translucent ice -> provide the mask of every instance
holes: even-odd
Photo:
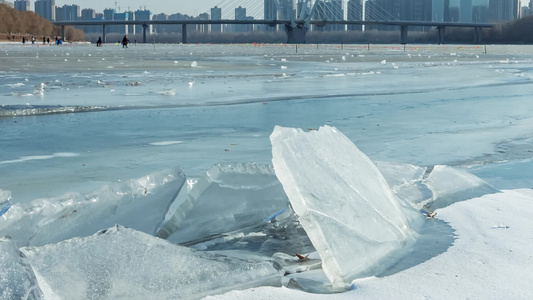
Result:
[[[488,194],[495,193],[499,191],[489,184],[476,176],[466,171],[443,165],[436,165],[433,169],[425,181],[425,183],[433,193],[433,197],[429,202],[425,204],[427,208],[434,210],[435,209],[445,207],[456,202],[478,197]]]
[[[42,294],[32,269],[29,265],[25,256],[21,253],[13,242],[9,237],[0,238],[0,300],[7,300],[22,299],[29,300],[42,299]]]
[[[276,174],[282,184],[294,210],[320,256],[322,260],[324,272],[334,286],[346,286],[355,277],[373,275],[389,266],[400,258],[414,240],[414,233],[409,225],[409,220],[379,170],[366,155],[361,152],[350,140],[335,128],[327,126],[322,127],[317,131],[305,132],[301,129],[287,128],[276,126],[271,136],[273,163]]]
[[[385,178],[391,189],[398,198],[406,201],[414,207],[421,208],[421,206],[434,196],[432,192],[424,183],[427,170],[427,167],[421,167],[409,164],[404,164],[388,162],[376,162],[376,165]]]
[[[189,192],[184,189],[177,198],[176,209],[171,219],[158,230],[157,236],[168,239],[173,242],[182,243],[261,224],[264,219],[287,207],[288,203],[287,197],[271,166],[252,163],[227,163],[214,165],[191,188]]]
[[[22,248],[34,270],[40,285],[45,285],[50,288],[42,291],[47,299],[53,298],[52,292],[57,298],[64,299],[197,299],[207,295],[221,293],[236,289],[243,289],[266,285],[281,286],[281,274],[271,262],[246,260],[197,251],[181,246],[171,244],[164,240],[121,226],[115,226],[91,236],[83,238],[75,238],[58,243],[37,247]]]
[[[0,216],[1,216],[7,212],[10,208],[11,206],[11,201],[10,203],[11,198],[11,194],[9,191],[1,190],[0,188]]]
[[[140,178],[106,185],[84,196],[79,193],[68,193],[59,197],[34,200],[26,205],[19,203],[13,205],[4,215],[0,216],[0,236],[9,235],[20,245],[31,245],[35,246],[58,242],[70,238],[78,236],[88,236],[101,229],[118,224],[130,227],[151,234],[155,234],[155,230],[164,217],[164,213],[177,194],[185,180],[185,176],[179,167],[156,172]]]

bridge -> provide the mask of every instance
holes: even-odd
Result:
[[[444,43],[445,28],[451,27],[474,28],[473,43],[481,43],[482,28],[492,28],[495,24],[485,23],[455,22],[407,21],[399,20],[398,16],[394,17],[389,11],[378,6],[377,1],[373,1],[370,9],[364,7],[367,1],[363,1],[357,6],[342,6],[343,2],[339,0],[335,1],[336,5],[327,5],[335,3],[333,1],[327,2],[323,0],[299,0],[296,9],[293,0],[269,0],[274,8],[265,8],[267,1],[249,0],[221,0],[221,7],[226,11],[232,11],[232,5],[238,4],[240,9],[243,4],[251,5],[252,17],[244,19],[233,19],[228,15],[224,15],[221,19],[215,20],[200,19],[174,20],[103,20],[77,21],[63,21],[51,22],[57,26],[61,26],[61,33],[63,40],[65,36],[65,26],[80,26],[84,25],[101,26],[104,43],[106,39],[106,26],[119,25],[141,25],[143,29],[143,43],[146,43],[147,28],[151,25],[182,25],[182,42],[187,43],[187,25],[246,24],[257,25],[261,24],[273,27],[279,26],[285,29],[287,36],[287,43],[306,43],[306,35],[312,25],[316,28],[331,25],[360,25],[365,27],[371,25],[386,25],[396,27],[400,30],[399,43],[407,44],[408,27],[429,27],[438,29],[438,44]],[[270,20],[259,18],[262,14],[263,18],[267,17],[267,9]]]

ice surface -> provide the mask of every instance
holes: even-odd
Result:
[[[187,194],[184,188],[176,200],[180,202],[175,205],[176,209],[171,219],[158,230],[157,236],[164,238],[168,237],[169,241],[180,243],[187,242],[252,226],[260,225],[267,218],[287,207],[288,203],[287,197],[273,170],[272,166],[252,163],[227,163],[215,165],[209,169],[203,177],[199,178]]]
[[[432,210],[445,207],[456,202],[462,201],[482,196],[486,194],[492,194],[499,191],[486,182],[472,174],[466,171],[443,165],[436,165],[433,169],[425,181],[425,183],[433,193],[433,197],[425,206]]]
[[[164,240],[121,226],[115,226],[84,238],[75,238],[58,243],[37,247],[22,248],[34,269],[40,285],[47,285],[50,289],[44,292],[46,299],[53,299],[52,291],[59,299],[196,299],[207,295],[221,293],[231,290],[270,285],[281,286],[281,274],[272,263],[241,259],[195,251],[185,247],[171,244]]]
[[[42,294],[32,269],[29,265],[26,258],[18,249],[10,237],[0,237],[0,300],[13,300],[18,299],[31,300],[42,299]]]
[[[185,177],[180,168],[176,168],[159,171],[140,178],[109,184],[85,195],[78,193],[69,193],[55,198],[37,199],[27,204],[16,203],[4,215],[0,216],[0,235],[9,235],[20,245],[30,245],[37,246],[60,241],[77,236],[88,236],[101,229],[118,224],[130,227],[151,234],[155,234],[155,230],[164,217],[164,212],[175,197],[185,181]]]
[[[344,286],[356,277],[372,275],[395,262],[415,239],[407,217],[382,175],[369,158],[364,154],[345,136],[335,128],[326,125],[315,131],[305,133],[302,129],[287,128],[276,126],[271,136],[273,163],[276,174],[282,184],[294,210],[322,259],[324,272],[335,286]]]

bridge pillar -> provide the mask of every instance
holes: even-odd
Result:
[[[103,43],[106,43],[106,26],[107,25],[103,24],[103,30],[102,34],[103,38]]]
[[[146,32],[148,27],[149,26],[145,23],[142,24],[143,32],[143,43],[146,43]]]
[[[437,27],[438,33],[438,44],[444,44],[445,27],[446,26],[439,26]]]
[[[292,44],[305,44],[306,42],[306,34],[308,30],[307,28],[303,26],[299,26],[293,27],[289,24],[285,24],[285,31],[287,35],[287,43]]]
[[[406,25],[401,25],[400,42],[402,44],[407,44],[408,28],[408,26]]]
[[[65,39],[65,27],[63,24],[61,27],[61,39],[64,43]]]
[[[482,28],[480,27],[474,27],[474,44],[478,44],[481,43],[481,38]]]
[[[185,44],[187,43],[187,28],[186,24],[182,24],[182,43]]]

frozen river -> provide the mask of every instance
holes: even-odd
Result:
[[[115,44],[97,48],[92,45],[52,46],[25,46],[4,44],[0,46],[0,189],[11,190],[14,202],[26,202],[36,198],[56,196],[68,191],[88,191],[107,182],[139,177],[170,166],[181,165],[186,175],[201,175],[213,164],[221,162],[251,162],[270,163],[271,155],[269,136],[275,125],[308,129],[327,124],[339,128],[363,151],[374,160],[407,163],[423,166],[446,164],[468,168],[499,188],[531,187],[533,174],[527,171],[533,156],[533,105],[531,101],[533,70],[533,48],[529,46],[488,46],[486,55],[484,46],[407,46],[366,46],[303,45],[298,49],[293,45],[139,45],[124,49]],[[48,114],[48,112],[76,111],[80,113]]]
[[[363,218],[348,218],[346,223],[356,219],[363,231],[379,232],[384,208],[388,220],[405,218],[396,223],[400,244],[408,244],[417,238],[412,255],[384,274],[402,276],[414,268],[419,279],[427,277],[415,268],[442,253],[465,250],[454,245],[453,232],[471,220],[457,217],[460,207],[444,208],[452,203],[504,190],[514,190],[503,194],[513,204],[515,193],[530,198],[530,191],[513,191],[533,188],[533,46],[380,45],[184,45],[136,44],[126,49],[109,43],[101,47],[85,44],[54,46],[0,44],[0,236],[12,235],[19,246],[39,246],[20,248],[28,256],[45,296],[56,293],[65,299],[80,299],[91,296],[107,299],[131,293],[139,297],[181,298],[163,282],[177,279],[196,297],[262,285],[278,285],[279,274],[270,261],[289,262],[290,273],[322,268],[334,274],[311,233],[312,246],[299,224],[280,233],[270,220],[293,221],[288,201],[276,177],[302,176],[293,183],[281,182],[289,197],[308,191],[311,198],[320,193],[339,192],[338,199],[345,198],[341,188],[328,190],[330,186],[354,187],[353,182],[336,179],[360,175],[354,186],[374,192],[382,190],[388,200],[375,209],[366,208],[366,201],[353,204]],[[227,255],[258,259],[262,262],[211,259],[209,250],[201,254],[122,227],[107,228],[117,223],[150,234],[184,181],[184,187],[171,209],[183,209],[181,236],[169,241],[204,249],[228,251],[226,241],[210,241],[222,233],[231,240],[243,240],[228,246],[253,252]],[[387,210],[395,200],[386,184],[382,185],[380,170],[397,197],[408,200],[427,197],[443,201],[432,208],[443,208],[444,219],[425,222],[426,228],[415,235],[417,219],[401,209]],[[302,137],[320,128],[325,138],[284,145],[291,129],[272,134],[276,125],[303,129]],[[292,261],[277,252],[293,255],[295,250],[312,254],[308,269],[295,271]],[[146,258],[143,278],[132,278],[128,256]],[[346,291],[346,285],[338,290],[314,278],[309,286],[295,286],[311,292]],[[95,255],[108,258],[108,250],[129,255],[100,263],[90,259]],[[61,278],[63,264],[71,270],[81,266],[89,269]],[[254,269],[247,283],[230,281]],[[355,277],[346,263],[350,276],[333,275],[337,283]],[[274,148],[278,150],[276,175],[272,169]],[[85,237],[101,230],[96,236],[57,243],[73,236]],[[379,166],[379,172],[372,163],[360,164],[366,155]],[[314,147],[330,154],[322,158],[310,149]],[[200,281],[214,274],[221,277],[204,284]],[[263,227],[250,229],[258,217]],[[352,157],[353,144],[362,152]],[[305,273],[297,284],[306,285]],[[166,260],[177,265],[167,270]],[[154,203],[138,201],[148,196]],[[323,232],[339,233],[326,226]],[[306,170],[303,158],[312,162]],[[332,147],[319,142],[330,139]],[[296,156],[291,162],[287,148]],[[322,186],[320,175],[329,182]],[[339,137],[336,128],[349,139]],[[499,207],[499,200],[487,207]],[[296,167],[278,168],[285,163]],[[231,164],[255,162],[259,165]],[[191,257],[178,264],[178,258]],[[140,286],[138,294],[130,288]],[[0,238],[0,247],[8,243]],[[208,176],[202,177],[215,163]],[[66,252],[75,254],[63,259]],[[335,196],[330,207],[337,205]],[[375,210],[380,216],[370,217]]]

